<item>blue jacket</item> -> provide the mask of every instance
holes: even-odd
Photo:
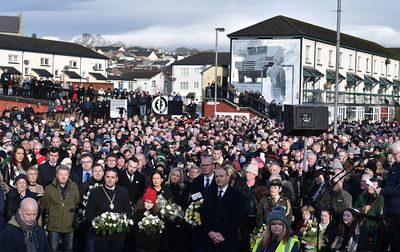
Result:
[[[26,246],[24,240],[24,235],[22,230],[16,221],[14,216],[0,233],[0,245],[1,251],[26,252]],[[35,233],[37,244],[37,252],[51,252],[52,250],[49,245],[45,231],[41,226],[37,225],[34,231]]]
[[[400,212],[400,163],[396,162],[392,167],[392,168],[389,172],[388,178],[386,182],[385,187],[381,189],[381,194],[384,198],[384,205],[385,213],[390,214],[399,214]]]

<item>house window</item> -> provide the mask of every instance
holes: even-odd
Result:
[[[56,76],[54,77],[59,77],[59,70],[55,70],[54,75]]]
[[[77,68],[77,61],[70,60],[69,63],[69,67],[73,68]]]
[[[384,75],[384,63],[382,60],[380,66],[381,64],[381,69],[380,72],[381,70],[381,75]]]
[[[40,61],[41,66],[49,66],[49,58],[41,58]]]
[[[189,68],[181,68],[181,76],[189,76]]]
[[[311,46],[306,46],[306,52],[305,53],[306,57],[305,55],[306,58],[305,59],[306,63],[310,62],[310,52]]]
[[[195,68],[194,71],[194,75],[199,75],[200,73],[200,68]]]
[[[118,87],[119,89],[123,89],[123,81],[119,81],[121,82],[118,82]]]
[[[373,63],[373,71],[375,75],[377,72],[377,60],[374,60]]]
[[[339,55],[339,67],[343,68],[341,67],[343,67],[342,63],[343,53],[340,52]]]
[[[130,91],[133,91],[134,87],[133,89],[133,84],[135,84],[131,81],[130,80],[129,85],[128,87]]]
[[[387,76],[391,76],[391,72],[390,69],[391,71],[390,65],[391,64],[387,64],[386,66]]]
[[[353,56],[352,54],[351,54],[349,54],[349,70],[350,70],[354,69],[352,68]]]
[[[180,89],[183,90],[187,90],[189,85],[188,86],[188,82],[180,82]]]
[[[85,70],[84,72],[83,70],[81,77],[84,78],[85,78],[86,74]]]
[[[199,88],[199,82],[194,82],[194,88],[197,89]]]
[[[322,48],[318,48],[317,51],[317,64],[321,64],[321,60]]]
[[[329,67],[333,67],[333,50],[329,50],[329,59],[328,63]]]
[[[361,71],[361,56],[358,56],[357,59],[357,71]]]
[[[152,80],[152,83],[151,85],[154,89],[156,86],[156,81],[154,80]]]
[[[397,64],[394,64],[394,77],[397,77],[398,75],[398,71]]]
[[[29,68],[27,67],[25,68],[24,69],[24,75],[29,75]]]
[[[100,63],[96,63],[94,67],[94,70],[98,71],[96,70],[102,70],[102,64]]]
[[[8,54],[8,62],[11,63],[18,63],[18,55],[14,55],[10,54],[9,56]]]
[[[370,69],[369,70],[370,59],[368,58],[366,58],[366,72],[369,73]]]

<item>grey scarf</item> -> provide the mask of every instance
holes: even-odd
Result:
[[[36,222],[32,225],[26,225],[22,219],[18,211],[16,212],[15,218],[17,222],[22,230],[24,235],[24,240],[26,247],[26,251],[29,252],[37,252],[38,250],[38,244],[35,233],[35,230],[37,226],[37,222],[35,221]]]

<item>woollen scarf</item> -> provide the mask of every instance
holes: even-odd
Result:
[[[19,211],[16,212],[15,218],[17,222],[22,230],[24,235],[24,240],[26,247],[26,251],[29,252],[37,252],[38,250],[38,245],[35,233],[35,230],[37,226],[37,222],[35,221],[36,222],[32,225],[29,225],[25,224],[21,217],[19,213]]]

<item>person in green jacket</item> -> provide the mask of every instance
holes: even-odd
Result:
[[[76,184],[69,179],[70,173],[69,167],[64,165],[59,165],[56,169],[56,177],[50,185],[46,186],[42,202],[48,215],[48,220],[47,229],[49,236],[50,245],[53,251],[58,251],[58,246],[60,239],[63,239],[64,249],[65,252],[73,252],[73,236],[74,232],[73,227],[73,223],[75,211],[75,207],[78,203],[80,198],[78,187]]]
[[[358,249],[362,251],[375,251],[374,249],[379,228],[380,221],[379,216],[380,218],[383,208],[384,204],[384,200],[383,196],[377,194],[375,190],[378,186],[378,180],[374,179],[364,181],[367,183],[367,189],[364,193],[360,194],[354,206],[355,208],[359,209],[363,217],[360,222],[361,227],[359,241]]]

